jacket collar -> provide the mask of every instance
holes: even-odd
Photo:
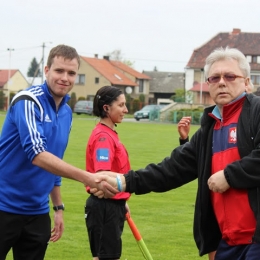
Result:
[[[43,85],[42,84],[43,88],[43,89],[49,102],[55,111],[56,111],[56,105],[52,95],[50,92],[49,87],[46,81],[46,79]],[[67,93],[63,98],[59,106],[59,108],[66,104],[70,99],[70,97]]]

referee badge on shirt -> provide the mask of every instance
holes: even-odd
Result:
[[[237,141],[237,134],[236,127],[231,127],[229,130],[229,135],[228,142],[231,143],[236,143]]]
[[[104,162],[108,162],[109,160],[109,149],[105,148],[99,148],[101,149],[97,149],[96,154],[97,161],[102,162],[102,161]]]

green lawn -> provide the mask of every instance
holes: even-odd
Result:
[[[203,259],[207,259],[207,255],[202,258],[198,256],[198,251],[195,245],[192,232],[194,205],[197,184],[195,181],[178,189],[163,193],[152,193],[138,196],[133,194],[128,202],[130,206],[131,215],[141,234],[154,260],[163,259],[190,260]],[[92,259],[89,248],[84,216],[84,205],[87,195],[82,184],[76,182],[71,180],[63,179],[62,191],[63,199],[66,209],[64,213],[65,223],[65,230],[63,236],[58,242],[49,244],[45,259],[48,260],[71,260]],[[178,146],[178,135],[176,125],[172,124],[149,123],[135,122],[125,122],[116,127],[121,140],[125,145],[129,153],[131,164],[133,169],[138,169],[143,167],[150,162],[159,163],[164,157],[168,156],[174,147]],[[88,138],[97,120],[85,115],[77,116],[75,115],[69,143],[64,160],[74,165],[83,169],[85,168],[85,149]],[[126,222],[123,237],[123,251],[121,260],[140,260],[144,259]],[[0,128],[5,115],[0,113]],[[192,126],[191,132],[193,133],[199,126]],[[7,258],[9,260],[12,258],[10,253]]]

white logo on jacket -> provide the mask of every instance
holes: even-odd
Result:
[[[236,143],[237,141],[237,133],[236,129],[237,131],[236,127],[233,127],[229,129],[229,143]]]
[[[49,118],[48,113],[45,117],[45,122],[51,122],[53,121]]]

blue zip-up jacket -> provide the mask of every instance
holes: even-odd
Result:
[[[46,171],[39,167],[32,164],[32,161],[36,155],[44,151],[47,151],[62,159],[67,146],[72,120],[72,112],[70,108],[66,103],[69,99],[68,94],[64,97],[57,112],[54,100],[50,93],[46,82],[42,85],[29,87],[26,91],[19,92],[14,98],[7,113],[0,137],[0,210],[11,213],[29,215],[44,214],[49,212],[49,195],[53,188],[61,185],[61,177],[55,175]]]

